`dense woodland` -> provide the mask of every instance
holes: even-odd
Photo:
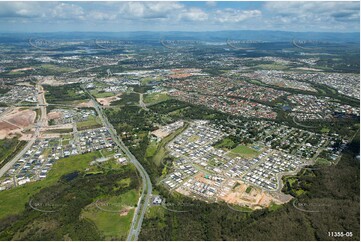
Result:
[[[82,100],[87,99],[88,97],[82,90],[80,87],[80,84],[69,84],[71,85],[57,86],[44,85],[45,93],[45,97],[48,103],[53,103],[69,101]]]

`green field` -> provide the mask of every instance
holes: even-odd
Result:
[[[100,153],[105,157],[112,156],[117,152],[113,149],[109,150],[105,149],[100,151],[102,152]]]
[[[133,92],[131,93],[124,93],[124,94],[120,96],[120,99],[112,102],[111,103],[110,105],[113,106],[119,105],[123,106],[134,105],[138,105],[139,103],[139,94],[137,93],[133,93]]]
[[[250,158],[258,156],[261,153],[244,145],[238,145],[238,146],[231,150],[230,150],[229,154],[232,156],[233,155],[239,155],[246,158]]]
[[[278,209],[282,208],[282,205],[277,204],[273,202],[272,201],[268,208],[268,210],[273,212],[274,211],[278,210]]]
[[[135,206],[137,204],[139,196],[137,191],[133,189],[119,196],[115,196],[100,200],[106,204],[106,206],[97,205],[101,208],[108,210],[109,211],[104,211],[96,207],[94,203],[86,207],[82,212],[82,216],[89,219],[94,222],[97,227],[102,233],[105,237],[105,240],[125,240],[129,231],[134,212]]]
[[[314,164],[319,165],[329,165],[332,163],[328,160],[323,158],[317,158],[316,161],[316,163]]]
[[[85,121],[78,122],[76,123],[78,131],[79,130],[83,130],[88,129],[102,127],[100,119],[97,117],[89,117],[89,119]]]
[[[331,130],[329,128],[325,127],[323,127],[320,131],[323,133],[327,133]]]
[[[233,140],[232,140],[229,138],[225,138],[219,142],[217,142],[214,146],[215,148],[228,150],[234,148],[236,145]]]
[[[152,94],[148,94],[144,95],[144,103],[155,103],[165,101],[169,99],[169,95],[165,93],[154,93]]]
[[[75,69],[68,67],[63,67],[55,65],[49,64],[44,64],[40,66],[40,69],[43,71],[55,74],[59,74],[61,73],[74,71]]]
[[[151,141],[153,142],[150,142],[147,148],[146,153],[146,157],[149,158],[147,157],[151,157],[156,154],[154,153],[157,151],[158,143],[155,141]]]
[[[288,67],[284,65],[276,63],[272,64],[260,64],[256,66],[257,69],[272,70],[283,70],[288,69]]]
[[[93,160],[95,156],[97,158],[101,157],[100,153],[97,151],[88,154],[72,156],[67,158],[61,159],[57,161],[49,172],[49,175],[43,180],[26,184],[9,190],[1,191],[0,194],[0,201],[6,201],[6,203],[2,202],[0,204],[0,219],[5,217],[11,215],[17,214],[21,212],[25,209],[25,205],[28,201],[31,196],[39,192],[43,188],[47,187],[54,184],[62,175],[70,173],[76,171],[84,171],[88,166],[89,162]]]
[[[192,143],[195,142],[201,138],[197,135],[192,135],[192,136],[188,138],[188,142]]]
[[[114,93],[110,92],[100,92],[93,95],[97,98],[102,98],[111,97],[115,95]]]
[[[154,81],[161,81],[165,78],[163,77],[145,77],[141,79],[140,78],[141,84],[142,86],[143,84],[143,86],[148,84],[149,82]]]
[[[44,133],[50,134],[53,133],[69,133],[73,131],[73,129],[48,129],[50,130],[46,130]]]

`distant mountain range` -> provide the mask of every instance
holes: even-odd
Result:
[[[192,40],[213,41],[238,40],[248,40],[272,42],[288,42],[293,40],[308,41],[346,42],[360,43],[360,33],[358,32],[345,33],[337,32],[299,32],[277,31],[266,31],[244,30],[240,31],[220,31],[198,32],[171,31],[165,32],[138,31],[132,32],[64,32],[42,33],[0,33],[0,42],[17,41],[23,41],[30,38],[59,39],[76,39],[80,40],[91,39],[111,39],[134,40],[158,40],[162,39],[173,40]]]

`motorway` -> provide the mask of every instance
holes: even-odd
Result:
[[[142,186],[143,184],[142,192],[137,205],[136,211],[135,211],[130,230],[126,241],[134,241],[138,240],[138,238],[141,228],[144,216],[146,212],[152,193],[152,184],[149,176],[146,171],[135,157],[129,150],[125,145],[121,139],[117,136],[116,131],[103,113],[102,108],[93,96],[83,87],[84,92],[86,92],[90,97],[94,105],[96,111],[103,124],[108,130],[113,140],[129,159],[131,163],[135,165],[140,174],[142,178]]]
[[[7,163],[0,169],[0,177],[1,177],[19,160],[28,150],[34,143],[37,138],[38,138],[40,131],[40,129],[42,126],[47,124],[46,117],[46,103],[42,86],[38,84],[37,86],[38,92],[38,108],[40,108],[41,112],[41,114],[35,127],[35,131],[33,136],[21,151],[18,153]]]

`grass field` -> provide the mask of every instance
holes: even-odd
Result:
[[[330,165],[331,162],[326,159],[322,158],[317,158],[316,161],[316,163],[314,164],[319,165]]]
[[[160,81],[164,80],[164,77],[145,77],[140,80],[141,81],[141,85],[143,85],[143,86],[148,84],[149,82],[154,81]]]
[[[238,146],[231,150],[230,150],[229,154],[232,156],[236,155],[236,156],[238,155],[246,158],[250,158],[258,156],[260,154],[259,152],[244,145],[238,145]]]
[[[70,72],[75,70],[75,69],[67,67],[63,67],[50,64],[44,64],[40,66],[40,69],[46,71],[53,73],[57,73]]]
[[[73,129],[48,129],[50,130],[46,130],[45,133],[49,134],[56,133],[69,133],[73,131]]]
[[[258,68],[268,70],[283,70],[288,69],[288,66],[283,65],[275,63],[273,64],[261,64],[256,66],[256,68]]]
[[[92,92],[91,90],[91,94],[97,98],[103,98],[110,97],[116,95],[112,92],[98,92],[97,90],[93,90]]]
[[[236,144],[229,138],[225,138],[219,142],[218,142],[213,146],[216,148],[228,150],[234,148]]]
[[[49,172],[49,175],[43,180],[26,184],[9,190],[1,191],[0,194],[0,201],[7,201],[0,203],[0,219],[13,214],[17,214],[23,211],[27,202],[31,196],[37,193],[42,189],[55,183],[62,175],[70,173],[74,171],[84,171],[87,167],[90,161],[92,161],[96,156],[97,158],[101,157],[100,153],[97,151],[88,154],[73,156],[67,158],[61,159],[57,161]]]
[[[157,151],[158,143],[155,141],[151,141],[153,142],[150,142],[147,148],[146,153],[146,157],[152,157],[155,153]]]
[[[273,202],[269,205],[268,210],[272,212],[277,210],[283,207],[281,206],[283,205],[279,205]]]
[[[126,93],[122,94],[122,95],[120,100],[113,101],[110,105],[113,106],[119,105],[123,106],[132,105],[138,105],[139,103],[139,94],[137,93],[132,92],[130,93]]]
[[[101,151],[102,155],[105,157],[111,156],[115,154],[116,152],[114,149],[110,150],[105,149]]]
[[[197,135],[192,135],[192,136],[188,138],[188,142],[192,143],[195,142],[201,138]]]
[[[97,227],[102,233],[105,236],[105,240],[125,240],[129,231],[134,212],[135,206],[137,204],[139,196],[137,190],[131,190],[119,196],[115,196],[101,199],[102,202],[104,202],[105,206],[98,205],[99,207],[107,210],[108,211],[101,210],[93,203],[83,210],[82,216],[89,219],[94,222]],[[122,211],[128,211],[123,214],[122,215]]]
[[[165,93],[154,93],[152,94],[148,94],[144,95],[144,103],[155,103],[165,101],[169,99],[169,95]]]
[[[76,123],[78,131],[79,130],[83,130],[93,128],[97,128],[102,126],[99,118],[97,117],[90,117],[89,119],[85,121],[79,122]]]
[[[331,130],[329,128],[325,127],[323,127],[320,131],[323,133],[327,133]]]

